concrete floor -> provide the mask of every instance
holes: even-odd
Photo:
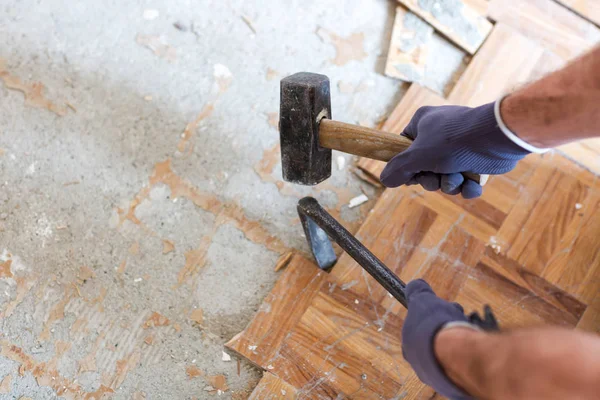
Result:
[[[287,1],[108,1],[4,1],[0,6],[0,75],[6,83],[0,85],[0,382],[0,398],[101,398],[103,393],[116,399],[169,398],[244,398],[262,374],[248,364],[222,360],[222,345],[245,326],[279,275],[272,270],[277,258],[289,248],[306,250],[294,210],[298,197],[311,192],[353,228],[372,204],[349,210],[345,203],[363,191],[372,197],[375,190],[351,174],[351,157],[345,155],[346,167],[333,171],[333,178],[317,190],[281,185],[277,148],[278,134],[273,124],[279,105],[279,78],[303,70],[325,73],[332,79],[333,116],[346,122],[373,124],[386,115],[404,92],[400,82],[382,76],[395,4],[386,0]],[[229,389],[222,394],[218,390],[220,374],[224,375]],[[48,105],[36,90],[34,82],[42,82]]]

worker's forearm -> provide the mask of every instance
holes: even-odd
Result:
[[[597,399],[600,392],[600,338],[577,331],[555,328],[544,328],[516,331],[499,334],[490,334],[462,328],[442,330],[435,338],[435,352],[438,360],[448,376],[468,393],[480,399],[531,399],[535,398],[554,399]]]
[[[544,148],[557,146],[566,143],[586,138],[600,136],[600,46],[572,62],[564,68],[511,94],[502,101],[501,108],[502,118],[510,130],[525,141],[535,146]]]

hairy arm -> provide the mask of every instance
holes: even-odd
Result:
[[[596,48],[575,60],[565,67],[511,94],[502,101],[500,110],[502,118],[510,130],[525,141],[537,147],[547,148],[556,146],[581,139],[600,136],[600,46]]]
[[[464,328],[455,328],[443,330],[435,337],[434,348],[437,359],[450,379],[470,394],[481,399],[597,399],[600,395],[600,337],[580,331],[549,327],[506,332],[498,334],[491,334]]]

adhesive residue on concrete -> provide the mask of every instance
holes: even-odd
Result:
[[[9,73],[5,66],[5,62],[0,58],[0,78],[8,89],[15,90],[22,92],[25,97],[25,104],[31,107],[46,109],[61,117],[67,115],[67,108],[64,106],[60,106],[46,98],[44,94],[45,88],[43,84],[39,82],[27,83],[24,82],[16,76]]]
[[[317,35],[325,42],[330,43],[336,48],[336,54],[335,58],[331,60],[332,63],[339,66],[344,65],[351,61],[360,61],[364,59],[368,56],[364,49],[364,33],[354,33],[346,37],[341,37],[323,28],[319,28],[317,31]]]
[[[475,22],[465,15],[465,6],[462,0],[418,0],[419,6],[424,10],[430,13],[443,25],[448,27],[458,36],[470,46],[478,47],[485,37],[479,29]]]

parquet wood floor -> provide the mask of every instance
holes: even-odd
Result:
[[[503,329],[549,324],[600,332],[600,194],[597,176],[555,151],[542,155],[530,155],[508,174],[491,178],[481,198],[469,201],[424,190],[414,186],[385,190],[356,236],[391,269],[405,281],[421,277],[427,280],[441,297],[461,303],[468,312],[481,309],[484,303],[491,305]],[[345,253],[329,274],[321,271],[310,261],[296,254],[249,326],[228,343],[227,347],[267,371],[257,390],[263,398],[277,398],[276,394],[294,387],[292,398],[311,399],[431,399],[440,397],[420,382],[402,356],[400,334],[406,310],[371,278]],[[489,37],[474,58],[448,99],[452,103],[475,105],[494,100],[504,91],[556,68],[561,63],[540,45],[506,25],[496,24]],[[384,126],[385,131],[400,133],[416,109],[423,105],[442,105],[447,101],[414,83]],[[358,165],[366,172],[378,178],[382,163],[362,160]]]

